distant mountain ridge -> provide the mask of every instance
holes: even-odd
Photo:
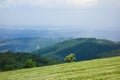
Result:
[[[61,61],[63,62],[64,61],[64,57],[69,54],[72,53],[74,53],[76,55],[77,59],[77,61],[84,60],[92,59],[96,58],[96,55],[107,52],[120,49],[120,44],[119,42],[115,42],[108,40],[103,39],[89,38],[78,38],[74,39],[66,40],[65,41],[57,43],[51,46],[41,49],[39,49],[33,52],[33,53],[46,57]]]

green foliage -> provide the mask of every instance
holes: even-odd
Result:
[[[36,67],[36,61],[35,63],[32,59],[28,59],[24,65],[24,68],[29,68]]]
[[[120,80],[120,57],[114,57],[110,58],[100,59],[85,61],[70,63],[61,64],[50,66],[38,67],[34,68],[26,69],[17,70],[4,72],[0,72],[0,80]]]
[[[70,63],[68,62],[72,62],[76,60],[75,54],[74,53],[70,53],[72,54],[67,55],[64,60],[64,61]]]

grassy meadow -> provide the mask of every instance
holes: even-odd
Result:
[[[77,62],[67,63],[55,65],[49,66],[39,67],[26,69],[16,70],[12,71],[0,72],[0,80],[120,80],[120,57],[111,57],[113,58],[108,58],[92,60]]]

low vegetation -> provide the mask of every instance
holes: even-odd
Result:
[[[85,61],[80,62],[76,62],[61,64],[49,66],[46,66],[37,68],[36,66],[36,68],[32,68],[19,70],[3,72],[0,72],[0,80],[120,80],[120,57],[114,57],[110,58],[100,59]]]

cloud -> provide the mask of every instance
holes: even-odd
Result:
[[[78,8],[79,7],[80,8],[93,6],[97,4],[98,2],[98,0],[0,0],[0,7],[3,8],[19,7],[25,6],[30,7],[43,7],[47,8],[54,7],[64,7],[62,8],[67,7],[73,7]]]

